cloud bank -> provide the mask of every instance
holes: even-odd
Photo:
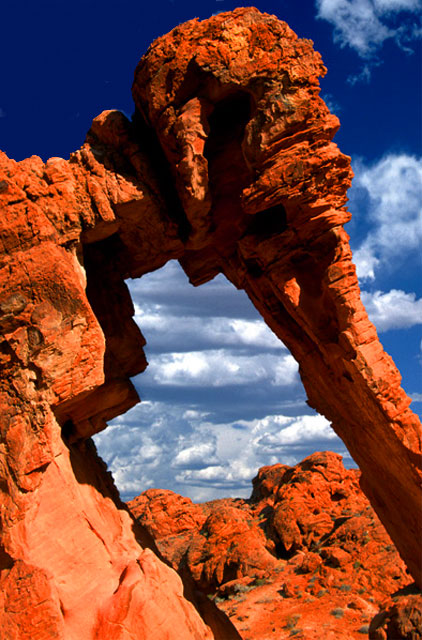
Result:
[[[387,39],[393,39],[399,47],[409,51],[409,43],[420,36],[421,32],[415,24],[414,17],[407,14],[418,13],[422,7],[420,0],[316,0],[317,18],[328,21],[334,28],[333,40],[342,47],[348,46],[356,51],[360,57],[367,59],[373,57]],[[370,67],[366,67],[366,75]]]
[[[281,462],[293,465],[314,450],[335,450],[344,455],[346,465],[354,465],[343,444],[336,436],[325,419],[318,415],[291,416],[279,415],[269,415],[255,420],[242,420],[226,423],[217,422],[218,412],[203,413],[197,410],[188,410],[162,402],[146,401],[115,421],[107,430],[95,436],[97,447],[108,464],[124,499],[129,499],[151,486],[171,489],[198,501],[233,495],[247,498],[251,492],[251,481],[260,466]]]
[[[237,291],[222,275],[196,289],[192,287],[178,264],[170,261],[164,268],[130,284],[137,321],[147,341],[146,351],[149,362],[148,369],[134,380],[143,402],[126,414],[115,419],[107,430],[94,437],[100,453],[108,463],[123,497],[129,499],[151,486],[171,489],[199,501],[229,495],[248,497],[251,491],[251,481],[260,466],[280,462],[294,464],[313,451],[328,448],[343,452],[349,465],[354,464],[325,419],[313,413],[306,404],[306,397],[298,375],[298,365],[285,347],[266,325],[243,292]]]
[[[403,329],[422,324],[422,299],[417,299],[415,293],[407,293],[401,290],[393,289],[385,293],[378,291],[371,293],[362,290],[362,300],[368,313],[369,318],[375,325],[380,333],[392,329]]]
[[[388,154],[374,163],[369,165],[359,158],[353,161],[355,176],[351,190],[349,191],[350,207],[355,217],[370,230],[364,239],[354,250],[354,260],[357,267],[358,278],[362,281],[374,281],[378,269],[388,270],[397,269],[404,263],[409,265],[409,260],[418,260],[422,237],[422,159],[406,154]]]

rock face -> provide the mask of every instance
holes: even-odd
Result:
[[[232,619],[245,640],[264,640],[269,637],[289,637],[289,627],[299,629],[303,638],[359,638],[370,621],[391,593],[408,586],[410,579],[405,570],[405,566],[359,486],[359,470],[345,470],[338,454],[326,452],[313,454],[294,467],[279,464],[261,469],[253,482],[254,488],[250,499],[221,499],[198,505],[172,492],[149,489],[127,504],[138,521],[154,539],[162,555],[182,575],[188,573],[198,587],[207,592]],[[409,601],[401,609],[401,625],[416,629],[415,604],[407,620],[406,613]],[[376,621],[391,625],[392,612],[388,611],[376,616]],[[385,635],[396,640],[403,636]],[[421,596],[411,596],[419,602]]]
[[[18,163],[0,154],[1,255],[0,272],[1,375],[0,386],[1,595],[0,626],[5,638],[132,638],[134,633],[146,638],[229,638],[237,635],[186,583],[185,590],[213,629],[204,623],[192,604],[182,598],[182,585],[176,574],[153,555],[125,509],[88,438],[139,400],[129,378],[145,368],[144,339],[132,319],[133,307],[124,280],[158,268],[177,257],[195,286],[222,272],[238,287],[244,288],[266,321],[297,358],[310,404],[329,418],[362,470],[361,484],[416,580],[421,581],[418,544],[420,537],[420,426],[400,385],[400,375],[383,349],[359,299],[359,290],[343,223],[350,218],[344,207],[351,176],[349,161],[331,141],[339,123],[318,96],[318,78],[325,70],[309,41],[299,40],[287,25],[254,9],[239,9],[201,23],[191,20],[155,42],[137,68],[133,92],[137,110],[131,123],[120,112],[106,111],[94,120],[85,144],[67,160],[52,158],[45,163],[35,156]]]
[[[411,589],[404,589],[400,597],[397,596],[390,599],[385,603],[382,611],[375,616],[370,625],[369,630],[369,636],[370,640],[384,640],[393,639],[418,640],[422,637],[422,598],[421,594],[411,593]]]

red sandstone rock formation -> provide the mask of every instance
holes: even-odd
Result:
[[[201,23],[191,21],[155,42],[138,67],[133,91],[137,107],[133,123],[117,112],[105,112],[94,120],[85,144],[67,160],[31,158],[17,163],[0,153],[1,256],[0,279],[1,368],[0,395],[1,585],[0,627],[6,638],[131,638],[134,627],[147,639],[229,637],[224,621],[198,602],[214,631],[204,624],[191,604],[181,598],[182,586],[177,576],[139,543],[138,536],[88,438],[139,400],[129,378],[146,367],[142,335],[132,320],[133,308],[124,280],[158,268],[171,258],[178,258],[194,284],[200,284],[221,271],[237,286],[245,289],[270,326],[297,357],[310,403],[329,418],[362,469],[362,485],[416,579],[420,579],[418,544],[420,427],[399,384],[400,375],[382,348],[362,306],[343,223],[350,218],[344,207],[351,174],[348,160],[331,141],[339,123],[318,96],[318,78],[325,70],[309,41],[299,40],[284,23],[251,9],[239,9]]]
[[[319,97],[318,77],[326,72],[310,41],[298,40],[286,25],[252,9],[240,9],[202,23],[189,22],[156,41],[138,65],[133,92],[138,109],[156,131],[171,168],[173,179],[185,213],[185,252],[180,261],[193,284],[199,285],[221,271],[239,288],[243,288],[273,331],[282,339],[297,360],[310,404],[330,420],[361,469],[361,485],[416,579],[422,584],[420,556],[421,522],[421,421],[409,410],[409,399],[400,387],[401,376],[382,347],[361,303],[355,269],[343,224],[351,217],[344,207],[351,176],[349,161],[331,141],[340,124]]]
[[[253,482],[254,489],[250,500],[226,499],[197,504],[172,492],[149,489],[128,504],[140,524],[151,534],[163,556],[182,575],[188,574],[202,590],[207,591],[232,618],[244,640],[263,640],[275,633],[277,638],[289,637],[289,623],[298,615],[295,628],[303,630],[299,637],[319,639],[323,627],[324,638],[359,638],[372,618],[390,595],[411,582],[404,565],[392,543],[359,487],[359,470],[345,470],[338,453],[314,453],[294,467],[279,464],[261,469]],[[390,612],[376,616],[375,624],[392,625]],[[406,609],[403,605],[400,625],[416,629],[416,622],[406,621]],[[385,635],[396,640],[403,636]],[[333,615],[335,609],[342,614]]]
[[[375,616],[370,625],[369,630],[369,636],[370,640],[383,640],[394,639],[403,640],[419,640],[422,636],[422,598],[421,594],[411,593],[411,589],[404,590],[400,597],[396,596],[387,600],[383,607],[383,610]]]
[[[278,637],[287,637],[293,628],[301,629],[300,637],[319,638],[323,627],[325,638],[359,638],[371,619],[390,594],[409,584],[410,579],[398,554],[359,487],[359,471],[344,469],[339,455],[332,453],[315,453],[293,468],[282,464],[262,468],[253,482],[254,490],[250,500],[224,499],[198,505],[170,491],[148,490],[128,504],[139,522],[152,535],[161,553],[179,573],[188,573],[199,587],[216,597],[219,606],[228,612],[245,640],[258,640],[269,637],[275,632]],[[412,610],[406,620],[406,612],[410,605],[406,599],[406,607],[401,607],[400,625],[416,628]],[[377,615],[373,625],[392,625],[393,613]],[[404,636],[380,636],[397,639]]]

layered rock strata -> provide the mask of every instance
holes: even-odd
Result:
[[[0,270],[1,377],[0,391],[1,586],[0,626],[6,638],[228,638],[231,632],[208,611],[209,628],[183,596],[178,576],[147,549],[91,445],[89,437],[139,400],[129,378],[145,368],[144,339],[132,319],[133,308],[124,279],[138,277],[177,257],[194,285],[198,285],[222,271],[237,287],[244,288],[270,327],[286,344],[298,361],[310,404],[329,418],[362,470],[362,486],[415,578],[419,581],[420,484],[420,426],[400,385],[400,375],[383,349],[359,299],[359,291],[344,224],[350,217],[344,207],[351,176],[349,161],[331,141],[339,123],[319,97],[318,76],[326,72],[310,41],[299,40],[287,25],[254,9],[239,9],[204,22],[190,21],[155,42],[137,67],[133,92],[137,109],[131,123],[120,112],[104,112],[94,120],[85,144],[67,160],[52,158],[45,163],[36,156],[18,163],[0,154],[1,257]]]

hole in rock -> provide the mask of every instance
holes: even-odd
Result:
[[[218,153],[224,150],[234,142],[240,145],[243,138],[245,127],[251,116],[252,108],[251,97],[248,93],[242,92],[236,92],[229,95],[217,103],[208,119],[210,130],[205,146],[204,155],[210,163]]]
[[[331,495],[331,499],[333,502],[337,502],[342,500],[346,498],[347,497],[347,493],[338,492],[336,491]]]
[[[145,372],[132,379],[143,402],[110,423],[108,428],[94,437],[100,454],[106,460],[124,500],[129,500],[150,487],[173,490],[196,501],[203,501],[226,496],[249,497],[252,491],[251,481],[261,466],[278,463],[294,464],[316,450],[337,450],[347,457],[343,443],[337,438],[324,418],[314,413],[306,404],[306,396],[299,378],[297,364],[289,352],[265,324],[243,291],[236,290],[222,275],[197,288],[192,287],[177,262],[171,261],[163,268],[128,283],[136,313],[135,319],[147,341],[145,349],[149,365]]]
[[[276,557],[283,560],[288,560],[294,556],[297,552],[297,549],[295,545],[294,545],[287,550],[283,542],[279,541],[278,541],[275,546],[275,557]]]
[[[74,435],[75,429],[73,422],[71,419],[67,419],[62,425],[62,429],[61,430],[63,439],[66,441],[68,440]]]
[[[282,204],[278,204],[252,216],[245,235],[257,235],[267,237],[284,232],[287,228],[287,216],[285,208]]]
[[[218,233],[220,247],[227,242],[227,238],[235,237],[238,229],[244,230],[244,214],[241,207],[240,195],[245,186],[250,183],[252,176],[244,156],[242,145],[246,126],[251,117],[253,109],[252,98],[248,93],[236,91],[229,94],[214,105],[214,109],[208,118],[209,130],[204,149],[204,156],[208,162],[208,170],[209,188],[212,199],[213,220]]]

